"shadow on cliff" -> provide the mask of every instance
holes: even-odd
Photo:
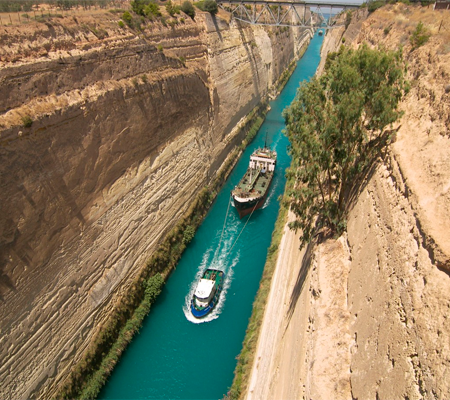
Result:
[[[253,53],[249,45],[245,36],[245,34],[240,24],[238,22],[237,27],[238,28],[241,38],[242,42],[247,54],[247,57],[249,61],[252,73],[253,83],[255,91],[255,95],[256,93],[258,100],[260,97],[259,86],[259,82],[260,80],[255,58]]]
[[[290,321],[294,312],[299,298],[303,290],[305,282],[309,272],[311,265],[312,253],[314,248],[316,244],[316,240],[312,240],[307,246],[301,263],[301,267],[294,287],[291,296],[289,307],[287,314],[287,322],[285,330],[285,333],[290,323]]]
[[[3,302],[4,298],[3,293],[8,290],[16,291],[16,288],[11,278],[3,271],[4,267],[3,265],[0,265],[0,301]]]
[[[370,149],[369,156],[366,160],[359,161],[361,165],[365,165],[361,172],[354,177],[351,184],[345,194],[346,203],[345,212],[348,216],[348,214],[356,203],[359,197],[365,189],[378,168],[383,162],[390,170],[390,160],[387,151],[389,144],[394,141],[397,133],[400,128],[400,126],[395,129],[387,130],[369,143],[368,148]]]
[[[213,23],[219,38],[222,43],[223,39],[219,26],[218,27],[217,19],[215,15],[212,15],[212,21]]]

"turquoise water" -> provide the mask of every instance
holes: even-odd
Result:
[[[140,332],[127,349],[99,397],[103,399],[221,399],[231,385],[237,357],[240,351],[265,262],[279,208],[278,198],[283,192],[285,184],[284,172],[291,162],[287,153],[288,139],[281,133],[284,126],[282,111],[293,101],[299,82],[313,76],[319,62],[322,37],[315,36],[280,96],[271,103],[271,109],[256,138],[246,150],[227,181],[203,223],[164,288],[162,293],[146,319]],[[220,239],[230,200],[230,192],[245,172],[251,152],[257,147],[263,147],[267,131],[267,143],[278,152],[277,171],[266,202],[262,209],[255,211],[247,224],[248,216],[240,220],[236,211],[230,206],[222,241]],[[198,279],[208,266],[224,270],[226,274],[225,284],[218,306],[202,321],[195,320],[190,314],[188,305]]]

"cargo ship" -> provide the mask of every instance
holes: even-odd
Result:
[[[195,292],[191,301],[191,312],[194,317],[199,318],[205,317],[209,313],[212,311],[218,302],[221,291],[222,291],[224,279],[224,272],[219,270],[211,269],[207,269],[203,274],[197,285]]]
[[[276,165],[277,153],[264,145],[264,147],[256,149],[251,155],[248,169],[236,187],[231,192],[234,205],[238,213],[240,218],[251,213],[255,210],[260,208],[264,205],[274,174]]]

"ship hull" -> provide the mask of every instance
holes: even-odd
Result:
[[[236,209],[240,218],[242,218],[247,215],[251,213],[255,210],[262,208],[265,202],[267,195],[267,191],[264,196],[257,197],[259,198],[252,199],[246,202],[241,202],[237,199],[233,199],[233,202]]]

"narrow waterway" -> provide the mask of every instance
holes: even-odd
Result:
[[[171,275],[162,293],[146,319],[140,332],[126,351],[99,397],[103,399],[221,399],[231,385],[237,356],[240,352],[255,296],[259,285],[279,208],[278,198],[283,192],[285,184],[285,169],[290,165],[290,158],[287,152],[288,140],[283,134],[284,122],[281,112],[293,101],[299,82],[310,78],[314,74],[320,59],[321,36],[315,36],[280,96],[271,103],[271,109],[256,138],[247,149],[233,171],[193,240],[186,250],[177,268]],[[220,248],[219,243],[230,199],[230,192],[247,168],[250,154],[255,148],[264,146],[266,134],[268,144],[278,152],[277,170],[265,207],[254,212],[247,224],[248,216],[240,220],[235,209],[230,207]],[[188,305],[197,281],[207,267],[222,269],[226,273],[225,284],[218,306],[206,319],[199,321],[191,316]]]

